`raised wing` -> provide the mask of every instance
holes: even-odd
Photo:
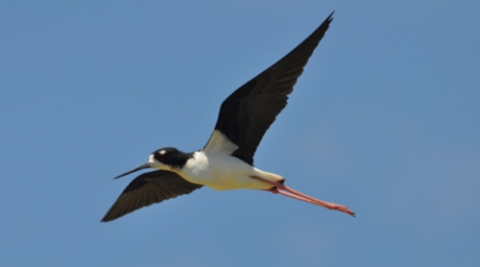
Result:
[[[197,189],[203,186],[202,185],[194,184],[187,181],[175,173],[163,170],[159,170],[142,174],[136,178],[129,184],[103,218],[102,222],[114,220],[124,215],[143,207],[185,194],[188,194]]]
[[[287,104],[288,95],[292,92],[294,85],[301,74],[309,58],[329,27],[333,13],[308,37],[300,44],[289,53],[273,65],[249,81],[234,92],[222,103],[215,130],[219,131],[233,143],[238,147],[232,154],[246,162],[253,165],[253,157],[257,147],[265,133],[274,121],[276,117]],[[204,150],[214,150],[215,144],[219,142],[219,135],[215,135],[215,131],[207,144]]]

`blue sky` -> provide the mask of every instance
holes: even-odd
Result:
[[[480,74],[480,2],[476,1],[264,1],[3,1],[0,5],[0,160],[1,266],[392,266],[480,266]],[[256,167],[285,176],[289,186],[322,199],[347,205],[357,213],[357,218],[269,193],[245,190],[220,192],[205,188],[188,195],[140,210],[107,224],[98,222],[134,175],[113,181],[113,177],[145,162],[152,151],[170,145],[189,152],[204,146],[213,129],[220,103],[235,89],[283,56],[313,31],[335,9],[332,25],[310,60],[285,109],[267,133],[255,156]]]

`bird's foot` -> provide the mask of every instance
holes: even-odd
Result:
[[[352,211],[348,209],[348,207],[341,205],[333,203],[328,203],[325,207],[332,210],[337,210],[348,214],[354,217],[355,217],[355,213]]]

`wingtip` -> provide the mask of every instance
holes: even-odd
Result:
[[[335,10],[333,10],[327,18],[327,19],[330,23],[333,19],[333,16],[335,12]]]
[[[102,223],[106,223],[116,219],[119,217],[110,218],[112,217],[109,218],[106,214],[101,220],[100,222]]]

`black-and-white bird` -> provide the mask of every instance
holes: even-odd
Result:
[[[222,103],[216,125],[212,135],[204,148],[198,151],[186,153],[172,147],[158,149],[150,155],[148,162],[130,171],[116,177],[115,179],[146,168],[152,168],[157,170],[142,174],[133,180],[122,193],[104,217],[103,222],[111,221],[140,208],[191,192],[205,185],[217,190],[244,189],[264,190],[283,195],[330,209],[341,211],[354,216],[354,213],[344,206],[323,201],[304,194],[284,185],[285,178],[279,175],[261,170],[253,166],[253,156],[264,134],[287,103],[287,99],[309,58],[329,27],[333,13],[307,38],[293,50],[273,65],[249,81],[234,92]]]

